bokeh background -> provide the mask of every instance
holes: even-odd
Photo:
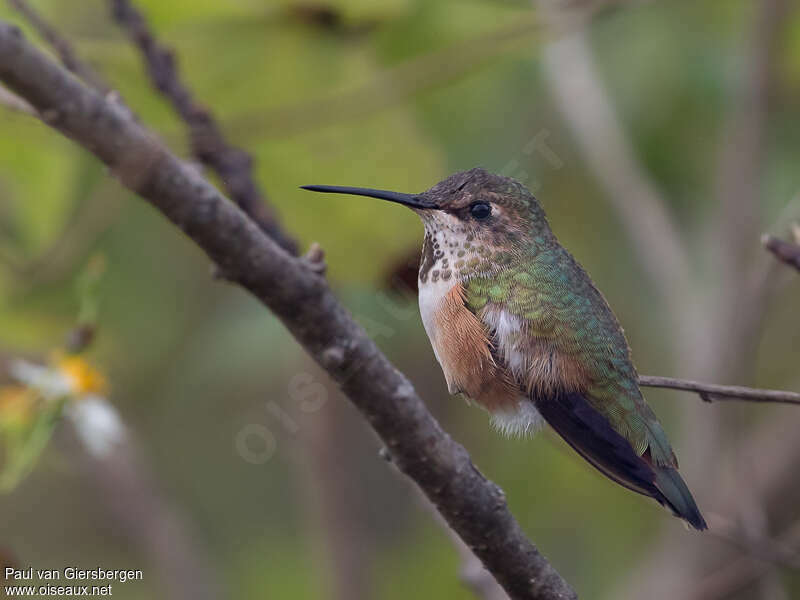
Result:
[[[297,189],[301,184],[328,183],[420,192],[455,171],[479,166],[518,178],[536,192],[559,238],[587,268],[624,325],[639,372],[780,389],[800,389],[800,274],[774,260],[759,244],[763,232],[786,237],[800,216],[800,14],[792,0],[530,2],[519,0],[334,0],[318,2],[247,0],[136,0],[160,40],[174,48],[185,80],[199,101],[214,111],[230,140],[254,155],[256,177],[285,226],[303,243],[324,247],[331,284],[385,352],[411,379],[443,426],[468,449],[479,468],[506,491],[511,508],[531,538],[584,598],[800,598],[800,413],[798,407],[700,401],[695,395],[648,389],[645,394],[669,431],[685,477],[713,528],[708,534],[690,532],[658,506],[603,479],[547,430],[533,439],[505,439],[490,429],[485,413],[449,396],[420,322],[408,275],[421,241],[422,227],[410,211],[367,199],[313,195]],[[271,315],[239,289],[212,280],[207,258],[152,209],[120,187],[94,158],[27,115],[0,106],[0,351],[3,361],[48,359],[79,320],[86,266],[102,261],[106,270],[91,291],[96,338],[84,356],[109,382],[105,395],[128,430],[125,454],[104,462],[89,454],[69,418],[61,421],[29,472],[0,496],[0,553],[7,564],[143,569],[144,581],[114,586],[117,598],[472,598],[474,593],[460,580],[461,558],[450,537],[410,484],[379,456],[379,443],[356,412]],[[30,0],[36,9],[171,148],[189,159],[186,127],[149,82],[138,51],[111,18],[107,1]],[[1,3],[0,18],[13,21],[47,49],[20,13]]]

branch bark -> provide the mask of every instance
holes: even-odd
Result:
[[[109,93],[110,89],[95,71],[78,57],[69,41],[64,37],[25,0],[7,0],[8,5],[20,13],[40,36],[53,48],[64,66],[85,82],[102,93]]]
[[[780,390],[769,390],[737,386],[731,386],[715,384],[709,384],[688,380],[677,379],[668,377],[639,375],[639,385],[647,387],[666,388],[687,391],[696,393],[706,402],[730,400],[739,400],[766,403],[775,403],[800,404],[800,393]]]
[[[0,21],[0,80],[35,107],[50,125],[96,155],[129,188],[144,198],[203,249],[227,279],[242,286],[273,311],[302,345],[339,385],[385,443],[395,464],[421,488],[449,524],[470,547],[513,599],[576,599],[575,593],[527,538],[509,510],[503,492],[476,469],[465,449],[442,430],[406,377],[394,367],[336,299],[325,280],[303,260],[286,253],[239,209],[189,166],[163,148],[154,136],[134,121],[123,109],[89,89],[27,42],[18,29]]]
[[[797,244],[785,241],[770,235],[764,235],[762,238],[762,243],[766,249],[774,255],[780,261],[800,271],[800,244]]]
[[[298,243],[281,227],[273,210],[267,203],[254,180],[252,157],[246,152],[229,144],[210,110],[198,104],[193,98],[191,92],[182,81],[174,52],[157,41],[143,15],[127,0],[109,0],[113,17],[126,32],[140,51],[149,75],[155,88],[168,100],[189,128],[192,152],[200,162],[214,171],[221,179],[229,195],[255,222],[287,252],[297,255]]]
[[[37,116],[35,110],[26,102],[0,85],[0,104],[10,110],[27,114],[34,116]]]

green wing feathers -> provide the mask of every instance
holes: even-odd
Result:
[[[656,499],[666,506],[677,516],[684,519],[694,528],[701,531],[707,529],[707,525],[699,510],[691,493],[676,469],[668,467],[655,467],[655,485],[661,493],[663,500]]]
[[[574,258],[553,239],[542,237],[531,251],[500,262],[510,266],[486,276],[474,276],[465,285],[467,306],[476,314],[487,306],[500,303],[505,310],[523,320],[529,337],[545,340],[562,353],[573,358],[588,372],[591,384],[585,392],[587,401],[608,420],[611,426],[630,442],[636,453],[642,457],[647,450],[654,465],[677,468],[677,463],[664,431],[655,415],[645,402],[638,387],[637,374],[631,362],[629,348],[621,328],[604,298]]]

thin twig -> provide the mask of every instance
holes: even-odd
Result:
[[[762,243],[766,249],[772,253],[777,259],[786,264],[791,266],[800,271],[800,244],[791,243],[765,233],[762,237]]]
[[[109,0],[113,16],[119,25],[124,28],[141,53],[153,85],[170,103],[189,128],[192,152],[199,161],[213,170],[221,179],[230,197],[269,235],[283,248],[292,254],[297,254],[298,248],[297,242],[280,226],[274,211],[268,204],[255,182],[253,174],[253,159],[248,153],[232,145],[227,141],[211,111],[194,100],[191,92],[181,79],[174,52],[156,39],[142,13],[127,0]]]
[[[142,196],[205,251],[226,278],[242,286],[273,311],[312,357],[327,371],[377,432],[400,470],[413,479],[511,597],[517,599],[572,599],[576,594],[525,535],[508,508],[503,492],[474,467],[466,450],[442,430],[408,380],[388,360],[335,297],[324,279],[303,261],[282,250],[269,236],[195,170],[163,148],[151,133],[135,122],[126,112],[76,80],[29,43],[18,29],[0,22],[0,80],[42,112],[49,111],[48,124],[98,156],[125,185]]]
[[[89,85],[102,93],[108,93],[110,89],[96,72],[84,62],[80,60],[69,41],[64,37],[48,22],[25,0],[7,0],[8,4],[20,13],[46,42],[51,45],[58,55],[63,65]]]
[[[732,386],[704,383],[667,377],[639,375],[639,382],[641,386],[682,390],[696,393],[706,402],[733,400],[767,403],[777,403],[800,404],[800,393],[788,391],[759,389],[740,386]]]
[[[252,178],[252,158],[239,149],[227,145],[215,121],[208,111],[194,103],[189,92],[180,81],[172,51],[158,45],[141,14],[126,0],[113,1],[112,9],[121,24],[125,25],[137,45],[142,51],[155,85],[173,104],[190,129],[193,151],[199,160],[214,169],[223,181],[230,195],[267,233],[275,238],[281,246],[296,254],[298,244],[279,226],[273,211],[259,192]],[[65,67],[103,94],[111,94],[109,85],[84,62],[80,60],[70,43],[25,0],[7,0],[55,50]],[[124,106],[124,102],[114,93],[111,97]]]

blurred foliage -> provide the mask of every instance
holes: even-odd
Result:
[[[43,365],[20,359],[8,359],[7,371],[16,382],[0,386],[0,443],[2,447],[0,466],[0,492],[10,492],[34,468],[38,459],[46,447],[67,406],[73,402],[81,402],[87,395],[104,395],[108,388],[105,376],[79,354],[91,343],[96,325],[98,306],[97,287],[105,270],[105,260],[97,254],[79,275],[77,281],[77,294],[80,306],[77,323],[66,340],[65,348],[52,350],[47,364]]]
[[[591,273],[624,324],[640,370],[672,375],[664,324],[641,266],[561,122],[540,73],[541,36],[528,2],[483,0],[344,0],[310,4],[284,0],[137,0],[162,40],[175,47],[184,76],[201,102],[212,108],[234,140],[254,155],[257,175],[286,226],[306,244],[317,240],[326,251],[330,278],[357,317],[386,325],[375,329],[376,341],[413,380],[449,432],[465,444],[482,470],[505,489],[516,516],[544,552],[587,598],[604,598],[628,574],[661,528],[682,527],[661,509],[603,480],[547,433],[532,440],[504,440],[487,429],[485,414],[449,397],[411,300],[376,295],[390,268],[421,243],[421,227],[413,213],[364,198],[328,197],[300,192],[298,185],[325,182],[421,192],[454,171],[480,165],[527,179],[545,206],[556,234]],[[325,527],[308,480],[312,453],[305,439],[343,401],[272,316],[240,291],[211,281],[206,258],[147,205],[105,180],[105,170],[80,149],[26,116],[0,109],[0,350],[4,355],[45,355],[75,323],[74,285],[92,252],[103,252],[109,273],[91,286],[92,301],[83,303],[81,319],[97,320],[99,336],[87,359],[107,366],[117,408],[141,439],[166,494],[184,511],[214,559],[214,568],[233,598],[324,596],[332,578],[325,557]],[[752,4],[743,0],[707,2],[680,1],[621,4],[598,14],[590,29],[599,69],[640,159],[666,193],[683,229],[692,233],[708,224],[724,119],[742,72]],[[376,443],[353,411],[344,410],[345,432],[335,439],[348,452],[337,474],[348,501],[362,507],[356,526],[375,598],[472,597],[457,579],[458,562],[449,540],[415,499],[414,492],[378,459]],[[118,535],[78,471],[50,444],[37,468],[0,506],[7,518],[1,543],[28,564],[152,568],[146,555]],[[186,154],[185,129],[147,81],[138,54],[110,19],[104,0],[38,0],[33,3],[175,151]],[[767,153],[761,184],[763,227],[780,232],[800,208],[794,199],[800,189],[800,16],[796,13],[784,27],[777,89],[772,90]],[[757,383],[763,387],[797,388],[798,278],[773,301],[759,344]],[[263,465],[250,465],[236,452],[235,435],[248,423],[265,424],[277,439],[276,454]],[[305,413],[290,394],[292,375],[308,372],[327,387],[330,403],[315,413]],[[647,394],[670,432],[676,430],[674,403],[696,401],[653,391]],[[27,390],[6,388],[0,401],[6,436]],[[563,166],[523,149],[541,131]],[[153,598],[157,582],[119,586],[119,598]],[[269,401],[281,407],[296,427],[265,409]],[[2,3],[0,16],[33,31]],[[769,409],[746,411],[755,421]],[[682,440],[672,435],[679,457]]]
[[[0,472],[0,490],[7,492],[14,489],[22,478],[35,466],[37,460],[49,440],[62,412],[65,398],[61,396],[53,398],[37,392],[34,387],[6,386],[0,389],[0,432],[3,444],[3,463]]]

